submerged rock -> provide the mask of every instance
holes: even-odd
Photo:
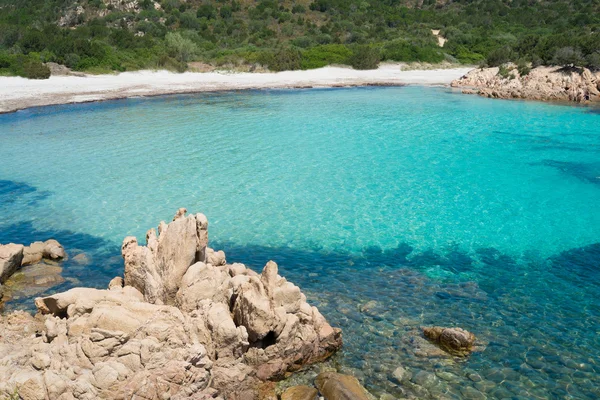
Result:
[[[146,246],[138,245],[136,238],[125,238],[122,250],[125,261],[125,278],[112,279],[107,290],[79,288],[37,299],[38,318],[23,319],[18,327],[8,325],[21,314],[0,315],[0,397],[13,395],[15,389],[21,398],[67,399],[196,398],[254,399],[265,395],[263,381],[282,378],[306,364],[325,359],[341,347],[341,331],[331,327],[315,307],[311,307],[298,287],[279,276],[277,264],[269,261],[260,275],[240,264],[226,265],[224,253],[208,249],[208,222],[202,213],[185,217],[185,210],[180,210],[170,224],[161,223],[157,235],[153,229],[148,232]]]
[[[370,400],[370,396],[366,390],[355,377],[354,377],[333,372],[325,372],[318,375],[315,381],[315,384],[323,397],[327,400]]]
[[[281,396],[281,400],[315,400],[318,395],[317,389],[307,386],[304,385],[300,386],[294,386],[289,388],[283,392]]]
[[[42,263],[38,263],[33,265],[29,265],[21,268],[8,279],[5,283],[5,292],[7,299],[11,299],[28,297],[32,297],[40,294],[55,286],[62,284],[65,280],[62,275],[63,269],[59,266]]]
[[[445,328],[436,326],[434,327],[426,327],[422,328],[424,335],[430,340],[440,346],[440,348],[455,356],[467,356],[473,351],[473,347],[476,339],[475,335],[461,328]]]

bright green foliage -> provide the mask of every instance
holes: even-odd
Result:
[[[119,5],[107,5],[101,0],[0,0],[0,74],[25,74],[24,65],[29,59],[62,63],[76,70],[115,71],[157,67],[184,70],[188,61],[200,60],[215,63],[261,63],[275,70],[299,68],[306,69],[341,63],[363,67],[376,65],[378,59],[386,61],[415,61],[435,63],[448,59],[468,64],[500,65],[506,61],[544,64],[577,65],[600,69],[600,2],[595,0],[451,0],[446,2],[405,0],[261,0],[250,2],[235,0],[140,0],[138,9],[132,10]],[[447,41],[443,47],[439,47],[431,29],[439,29]],[[83,13],[76,12],[78,5],[84,9]]]
[[[378,49],[371,47],[367,45],[360,45],[355,48],[352,55],[349,60],[351,66],[356,69],[362,70],[375,69],[378,67],[380,60],[380,54]]]
[[[349,60],[353,53],[347,46],[339,44],[330,44],[326,45],[319,45],[308,49],[303,52],[301,65],[302,69],[309,69],[318,68],[334,64],[349,64]]]

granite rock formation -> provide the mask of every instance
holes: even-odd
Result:
[[[23,259],[24,247],[18,244],[11,243],[6,245],[0,245],[0,284],[4,283],[21,265]]]
[[[63,246],[57,241],[53,239],[50,239],[44,242],[37,241],[25,247],[23,253],[22,266],[33,264],[37,263],[43,259],[54,260],[54,261],[63,259],[67,256]]]
[[[503,66],[505,73],[500,75],[500,67],[477,69],[473,70],[464,76],[452,82],[451,87],[464,88],[463,93],[470,94],[478,94],[485,97],[507,99],[522,99],[546,101],[567,101],[579,103],[594,102],[600,101],[600,72],[594,73],[585,68],[563,67],[538,67],[531,70],[527,75],[521,76],[515,64],[508,64]]]
[[[15,313],[0,317],[0,397],[16,393],[23,399],[201,399],[217,398],[236,399],[259,398],[259,390],[264,381],[282,378],[306,364],[325,359],[341,347],[341,331],[331,327],[315,307],[310,306],[299,288],[278,275],[277,264],[269,261],[260,275],[241,264],[226,264],[224,253],[208,249],[208,222],[203,214],[185,215],[185,209],[180,209],[171,223],[161,223],[157,233],[151,229],[147,235],[147,245],[141,247],[133,237],[125,238],[122,248],[125,265],[124,277],[113,278],[107,290],[80,288],[35,300],[39,313],[34,317],[24,313]]]

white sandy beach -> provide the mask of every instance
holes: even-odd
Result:
[[[180,74],[163,71],[149,71],[129,72],[112,75],[89,75],[84,77],[70,76],[54,76],[46,80],[30,80],[18,77],[0,77],[0,113],[10,112],[31,107],[49,105],[95,101],[130,97],[210,91],[281,88],[336,87],[370,85],[446,85],[467,73],[471,68],[402,71],[399,64],[385,64],[376,70],[362,71],[339,67],[329,67],[305,71],[290,71],[275,73],[235,73],[231,72],[187,73]]]

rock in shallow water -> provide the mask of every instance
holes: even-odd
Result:
[[[63,246],[57,241],[53,239],[50,239],[44,242],[37,241],[24,248],[24,255],[22,261],[23,266],[37,263],[43,259],[56,260],[62,260],[67,256]]]
[[[368,393],[362,386],[357,379],[351,376],[332,372],[325,372],[318,375],[315,381],[315,384],[323,397],[327,400],[370,400]]]
[[[281,396],[281,400],[313,400],[317,399],[318,391],[314,388],[302,385],[304,386],[294,386],[289,388],[283,392]]]
[[[437,344],[444,350],[453,355],[458,356],[468,356],[473,350],[473,346],[475,342],[475,335],[461,328],[426,327],[422,328],[424,334],[428,339]]]
[[[213,398],[220,395],[228,399],[251,399],[260,397],[261,380],[281,378],[305,365],[327,358],[341,346],[341,331],[331,327],[315,307],[310,306],[299,288],[278,275],[277,264],[269,262],[260,275],[240,265],[216,265],[225,263],[224,253],[209,259],[206,217],[200,214],[187,217],[180,210],[171,224],[161,223],[158,236],[149,230],[147,246],[140,246],[133,237],[124,240],[125,278],[111,281],[110,290],[78,288],[36,300],[40,320],[24,318],[16,332],[8,326],[20,313],[0,317],[0,397],[11,395],[16,387],[21,398],[33,398],[42,393],[50,399],[134,398],[154,399]],[[41,334],[32,337],[42,323]]]

